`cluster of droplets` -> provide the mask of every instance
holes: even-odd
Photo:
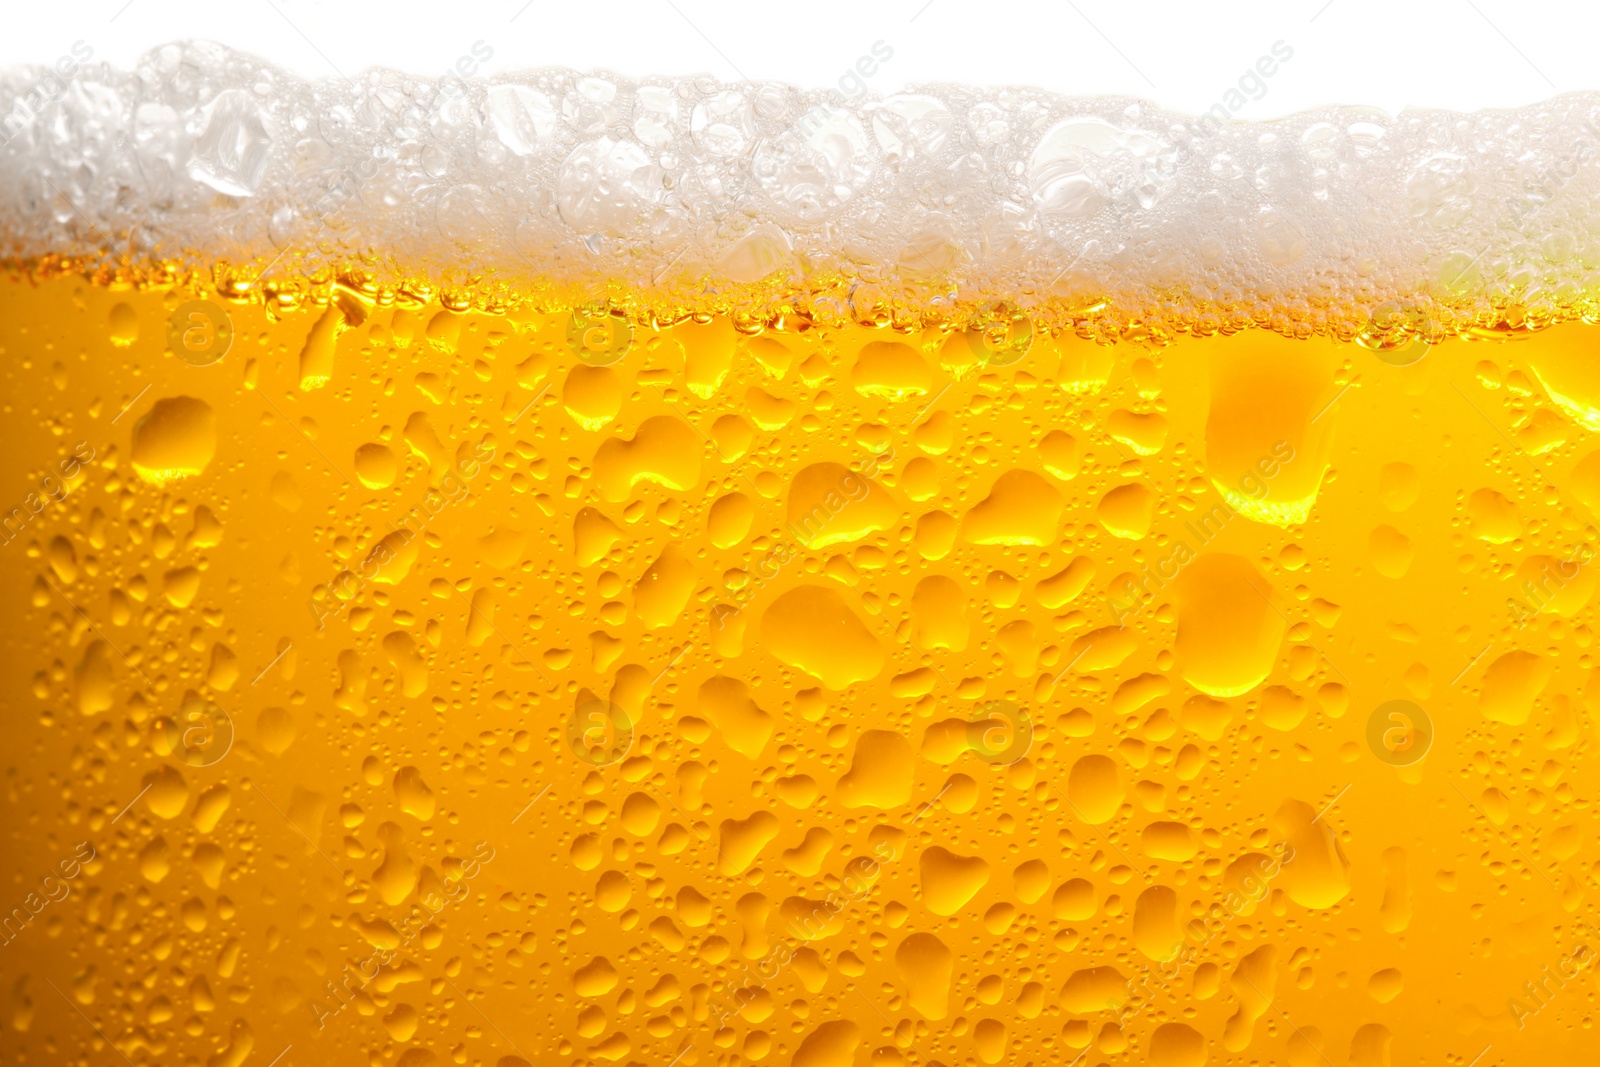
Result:
[[[563,70],[505,72],[486,61],[472,78],[441,81],[374,69],[350,79],[307,81],[215,44],[190,42],[151,50],[128,72],[86,63],[67,78],[28,66],[0,73],[0,89],[28,103],[9,117],[0,157],[0,226],[8,255],[25,261],[60,253],[136,259],[184,256],[266,264],[286,254],[284,271],[373,258],[370,249],[406,249],[407,262],[381,266],[444,278],[468,270],[612,291],[621,286],[719,308],[801,299],[803,313],[899,304],[934,320],[1004,300],[1046,315],[1107,311],[1123,331],[1214,333],[1253,325],[1348,338],[1399,314],[1411,331],[1438,334],[1583,316],[1596,289],[1592,158],[1600,143],[1595,97],[1577,93],[1518,110],[1467,114],[1337,107],[1268,122],[1237,122],[1231,101],[1195,118],[1124,97],[1068,98],[1033,89],[925,86],[889,95],[691,78],[644,81]]]

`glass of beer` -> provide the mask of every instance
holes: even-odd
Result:
[[[12,69],[0,162],[4,692],[6,897],[0,931],[6,1063],[910,1067],[954,1065],[1588,1063],[1594,1057],[1594,597],[1600,450],[1594,97],[1471,115],[1342,107],[1249,123],[1226,101],[1197,118],[1131,99],[951,85],[883,94],[873,80],[895,51],[881,40],[825,88],[548,70],[481,73],[482,41],[450,75],[305,79],[203,41],[161,47],[125,69],[69,49],[59,65]],[[1264,80],[1294,52],[1278,41],[1249,75]]]

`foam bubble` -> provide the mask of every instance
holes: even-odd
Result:
[[[1588,313],[1600,277],[1600,94],[1571,94],[1521,109],[1472,113],[1333,107],[1260,124],[1195,118],[1128,97],[1070,98],[1022,87],[921,86],[886,97],[694,78],[643,79],[552,69],[453,83],[377,69],[347,80],[307,81],[220,45],[191,42],[152,50],[130,72],[92,63],[64,79],[43,68],[14,68],[0,75],[0,99],[18,99],[0,129],[0,231],[12,262],[65,254],[138,262],[159,258],[258,265],[296,274],[359,260],[379,276],[477,274],[580,290],[669,294],[685,308],[730,300],[757,313],[783,299],[816,316],[865,316],[873,306],[911,305],[933,319],[1004,302],[1036,315],[1109,316],[1125,335],[1269,326],[1287,333],[1351,333],[1364,327],[1438,333],[1512,329]]]

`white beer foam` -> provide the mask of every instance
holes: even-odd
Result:
[[[1226,105],[1196,119],[1129,97],[1069,98],[1026,87],[925,86],[885,97],[698,77],[642,79],[550,69],[450,82],[373,69],[351,80],[303,80],[249,55],[199,41],[149,51],[131,72],[97,64],[13,68],[0,75],[0,138],[0,248],[15,261],[61,252],[265,263],[287,250],[293,270],[376,252],[379,266],[415,273],[472,270],[579,285],[697,286],[693,299],[768,277],[800,290],[837,271],[864,293],[912,298],[927,307],[1007,301],[1028,307],[1111,296],[1124,315],[1155,323],[1319,329],[1355,321],[1383,305],[1422,306],[1459,324],[1510,303],[1537,319],[1597,288],[1600,230],[1600,94],[1568,94],[1528,108],[1470,113],[1332,107],[1268,122],[1223,121]]]

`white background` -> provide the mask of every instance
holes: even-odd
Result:
[[[477,73],[487,77],[537,65],[612,70],[629,75],[708,73],[724,80],[773,78],[805,86],[828,87],[878,40],[893,49],[893,56],[869,81],[870,90],[883,94],[913,83],[1029,84],[1071,94],[1125,93],[1194,113],[1210,108],[1276,40],[1293,47],[1294,57],[1237,117],[1270,118],[1331,103],[1470,109],[1524,104],[1566,91],[1599,88],[1600,5],[1489,0],[1293,0],[1202,3],[1165,0],[1081,0],[1021,3],[998,0],[826,0],[797,4],[757,0],[398,0],[89,0],[47,3],[11,1],[0,34],[0,64],[51,63],[81,40],[100,58],[123,66],[154,45],[183,38],[207,38],[256,53],[307,77],[353,75],[375,64],[426,74],[442,72],[480,40],[495,51]]]

